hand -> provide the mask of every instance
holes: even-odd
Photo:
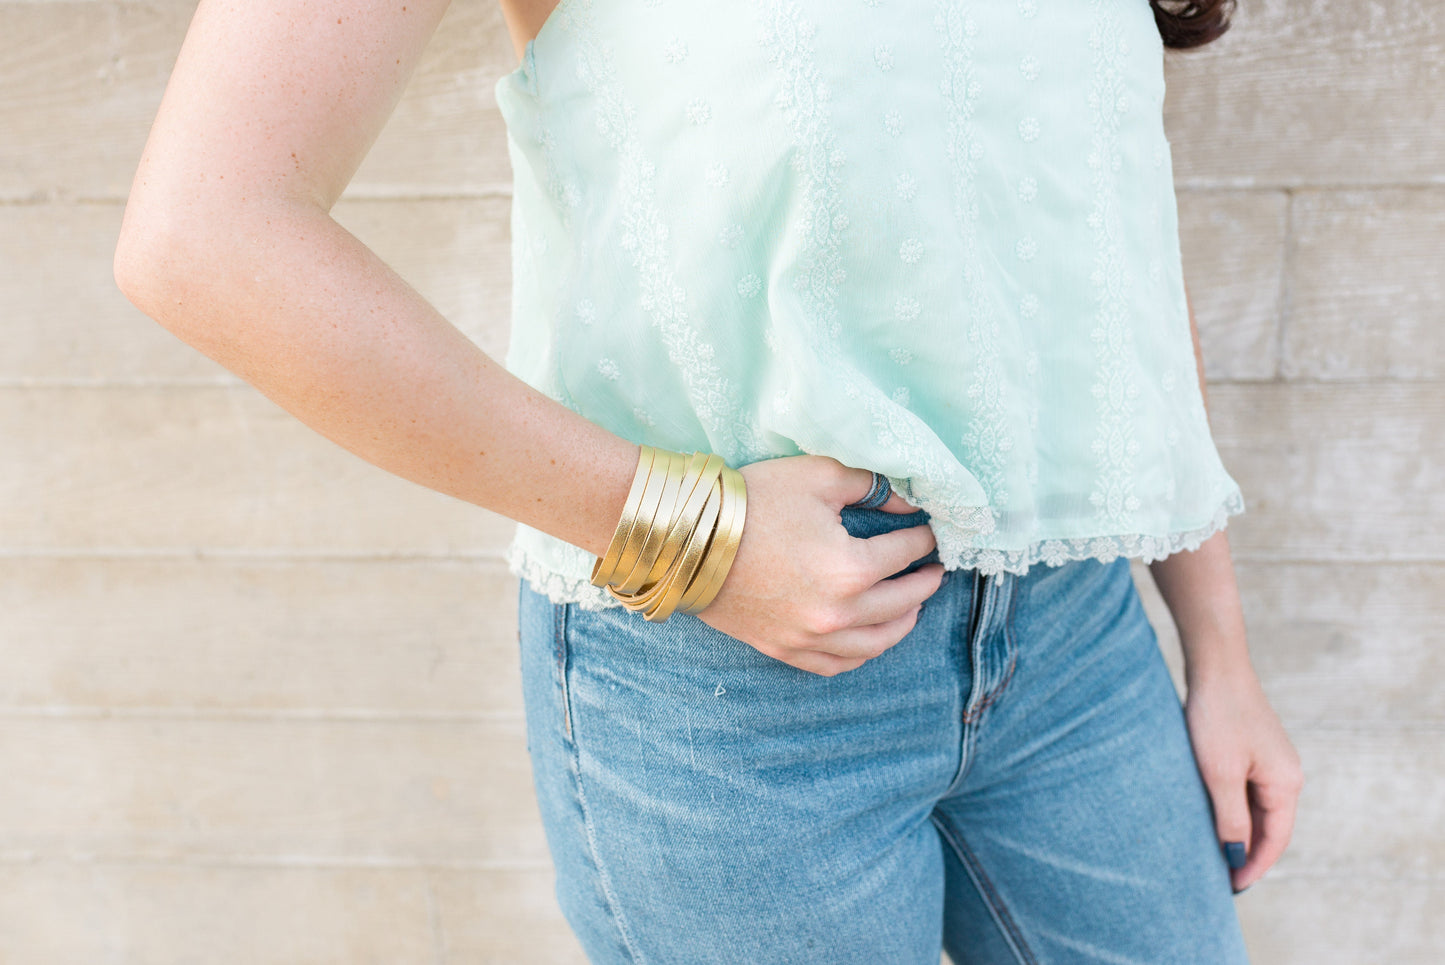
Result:
[[[1236,893],[1260,879],[1282,854],[1292,834],[1297,801],[1304,781],[1300,758],[1268,701],[1251,666],[1246,664],[1226,674],[1217,674],[1192,682],[1183,708],[1197,764],[1212,801],[1219,842],[1245,842],[1248,861],[1241,867],[1231,869],[1231,882]]]
[[[926,523],[864,539],[852,537],[842,525],[840,509],[865,497],[873,480],[870,471],[846,467],[829,457],[805,455],[767,460],[741,467],[747,487],[747,513],[738,553],[717,597],[698,615],[702,621],[776,659],[812,673],[829,676],[853,669],[898,643],[914,626],[923,601],[940,587],[944,569],[932,562],[903,577],[887,579],[936,548],[933,532]],[[904,514],[917,510],[895,493],[880,509]]]

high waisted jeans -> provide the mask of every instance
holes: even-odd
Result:
[[[942,946],[956,963],[1237,963],[1247,961],[1228,876],[1174,687],[1132,582],[1127,559],[1033,566],[1025,577],[951,570],[903,641],[855,670],[828,678],[797,670],[685,614],[654,625],[620,607],[598,612],[552,602],[522,583],[520,625],[529,750],[562,910],[593,962],[668,965],[937,965]],[[844,527],[860,538],[923,521],[926,514],[894,515],[861,505],[843,510]]]

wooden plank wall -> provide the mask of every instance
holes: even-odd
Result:
[[[0,3],[0,732],[0,963],[190,962],[580,963],[551,894],[551,869],[531,793],[517,671],[513,580],[498,557],[511,529],[505,520],[390,476],[334,446],[133,310],[114,289],[108,264],[134,165],[194,4],[183,0]],[[1445,13],[1435,0],[1244,0],[1233,33],[1209,50],[1170,57],[1168,114],[1190,283],[1202,330],[1216,439],[1249,504],[1231,526],[1257,665],[1304,758],[1308,781],[1293,848],[1271,874],[1238,900],[1258,963],[1436,963],[1445,953],[1445,654],[1440,627],[1445,595],[1445,280]],[[491,87],[513,58],[492,0],[457,0],[390,124],[336,214],[486,349],[500,355],[506,340],[508,167]],[[1177,674],[1173,633],[1144,567],[1135,571]]]

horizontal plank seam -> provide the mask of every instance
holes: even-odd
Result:
[[[76,851],[56,853],[12,849],[0,852],[0,865],[34,865],[43,863],[128,865],[279,869],[398,870],[425,870],[503,872],[552,871],[551,861],[518,859],[510,860],[425,860],[386,856],[344,856],[241,854],[199,854],[127,852],[96,852]]]
[[[464,710],[436,711],[341,707],[331,708],[217,707],[175,706],[35,705],[0,705],[0,719],[32,719],[93,720],[104,719],[292,722],[431,723],[522,723],[525,719],[522,710]]]

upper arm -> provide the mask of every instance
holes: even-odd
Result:
[[[447,6],[447,0],[202,0],[196,11],[164,95],[132,189],[130,208],[164,212],[164,220],[205,217],[215,206],[269,200],[313,203],[328,211],[344,189],[392,111],[418,59]]]

